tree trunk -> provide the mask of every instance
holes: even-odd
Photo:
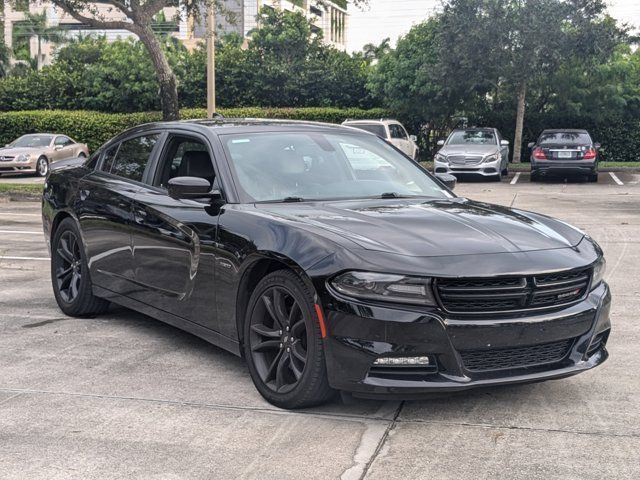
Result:
[[[150,56],[155,69],[160,88],[160,96],[163,118],[166,121],[179,120],[179,107],[176,77],[156,36],[150,26],[146,26],[141,32],[137,32],[141,41],[145,46]]]
[[[38,34],[37,39],[37,61],[36,68],[37,66],[37,71],[40,71],[42,68],[42,53],[41,42],[41,38]]]
[[[518,88],[517,103],[517,112],[514,143],[513,163],[520,163],[521,161],[522,140],[525,109],[525,104],[527,85],[525,80],[522,80]]]

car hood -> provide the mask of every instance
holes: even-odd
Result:
[[[579,244],[585,234],[563,222],[541,215],[458,198],[426,201],[422,200],[377,200],[289,204],[259,204],[255,206],[260,215],[267,215],[330,238],[335,241],[370,250],[412,256],[436,256],[523,252],[573,247]]]
[[[47,147],[29,148],[23,147],[19,148],[9,147],[0,148],[0,156],[17,156],[23,154],[33,154],[37,153],[42,152],[47,149],[45,148]]]
[[[439,153],[446,155],[481,155],[483,156],[498,153],[500,150],[497,145],[445,145],[440,149]]]

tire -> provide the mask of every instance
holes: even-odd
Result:
[[[36,171],[35,174],[39,177],[46,177],[47,174],[49,170],[49,163],[46,157],[44,156],[40,156],[42,157],[39,157],[36,163],[36,168],[35,166]]]
[[[52,285],[55,297],[59,307],[67,316],[82,317],[90,316],[105,312],[109,306],[109,302],[93,295],[92,284],[79,230],[74,220],[70,218],[66,218],[60,223],[53,236],[52,246],[51,271]]]
[[[84,152],[81,152],[79,153],[77,158],[87,158],[87,157]]]
[[[501,172],[501,175],[504,177],[508,176],[509,173],[508,168],[504,168]]]
[[[258,391],[268,401],[279,408],[292,409],[303,408],[321,404],[330,399],[336,393],[329,387],[321,332],[314,305],[314,297],[309,287],[294,273],[288,270],[279,270],[269,274],[260,281],[253,292],[249,301],[244,324],[244,336],[243,349],[251,377]]]
[[[598,181],[598,172],[591,174],[588,177],[588,182],[593,183],[597,183]]]
[[[530,181],[533,182],[538,182],[540,179],[538,172],[534,170],[531,171]]]

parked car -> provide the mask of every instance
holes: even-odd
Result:
[[[389,142],[415,161],[419,160],[419,148],[417,145],[417,137],[414,135],[409,135],[403,125],[395,120],[381,119],[379,120],[346,120],[343,125],[356,128],[370,132]]]
[[[435,173],[463,174],[469,174],[486,177],[499,181],[503,175],[508,175],[509,149],[509,142],[505,140],[496,128],[470,128],[468,129],[456,129],[449,135],[447,139],[438,141],[439,150],[434,157],[434,169]]]
[[[77,157],[88,157],[89,151],[86,144],[81,144],[67,136],[61,135],[44,133],[23,135],[11,143],[0,149],[0,173],[34,173],[42,178],[48,174],[50,164],[57,161]]]
[[[593,368],[608,358],[610,292],[603,278],[605,262],[599,245],[579,230],[547,216],[458,198],[443,183],[380,138],[353,128],[310,123],[230,119],[150,124],[129,130],[103,145],[85,164],[52,169],[43,192],[43,226],[50,250],[53,291],[59,306],[66,315],[81,316],[103,313],[111,302],[137,310],[201,337],[246,359],[255,388],[270,402],[286,409],[322,403],[340,389],[361,396],[404,396],[566,377]]]
[[[600,144],[594,143],[589,133],[582,129],[548,129],[543,131],[536,142],[529,143],[528,146],[531,150],[531,181],[537,181],[541,176],[568,175],[586,175],[589,182],[597,182]]]

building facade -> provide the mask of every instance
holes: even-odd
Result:
[[[224,13],[217,16],[216,27],[218,34],[235,32],[247,38],[257,26],[257,15],[262,7],[301,12],[311,21],[313,30],[322,36],[324,42],[342,50],[346,49],[348,23],[347,0],[223,0]],[[4,44],[14,51],[29,52],[29,57],[36,60],[39,67],[51,63],[56,45],[20,33],[20,23],[26,21],[26,11],[35,14],[46,13],[47,26],[58,26],[70,38],[89,35],[104,36],[109,40],[132,37],[132,33],[126,30],[110,29],[97,29],[80,23],[48,2],[10,2],[6,0],[1,0],[3,8],[0,12],[0,23],[3,27]],[[182,40],[189,48],[206,38],[206,28],[202,22],[195,22],[184,15],[177,15],[181,12],[176,8],[165,8],[161,13],[156,26],[158,30]],[[96,6],[107,19],[121,20],[108,3],[96,2]]]

